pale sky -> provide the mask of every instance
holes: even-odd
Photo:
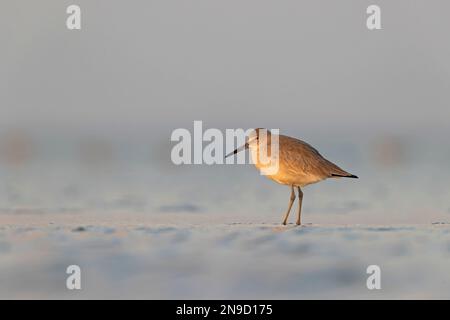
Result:
[[[86,130],[94,128],[113,133],[129,128],[150,132],[182,127],[191,127],[194,120],[203,120],[207,126],[220,128],[255,127],[302,129],[312,131],[337,130],[380,132],[387,130],[403,132],[427,132],[435,128],[447,130],[450,116],[450,44],[448,40],[450,1],[440,1],[364,1],[232,0],[158,1],[78,0],[82,13],[82,31],[70,31],[65,28],[66,7],[75,2],[54,0],[22,1],[3,2],[0,14],[0,124],[2,128],[18,127]],[[366,28],[366,6],[375,3],[381,7],[382,30],[370,31]]]

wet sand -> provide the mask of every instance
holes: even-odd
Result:
[[[450,224],[397,225],[354,225],[310,224],[300,227],[293,225],[281,226],[277,223],[228,222],[231,220],[207,218],[203,215],[190,214],[188,222],[182,214],[134,215],[123,213],[115,215],[39,214],[0,214],[0,299],[27,298],[59,298],[68,299],[91,298],[213,299],[254,299],[367,298],[372,299],[429,298],[450,298]],[[66,287],[66,267],[73,264],[80,265],[82,274],[82,289],[70,291]],[[381,267],[382,290],[368,290],[366,268],[373,263]]]

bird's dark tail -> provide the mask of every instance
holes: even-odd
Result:
[[[331,174],[332,177],[341,177],[350,178],[354,178],[358,179],[358,176],[351,174],[345,175],[335,174]]]

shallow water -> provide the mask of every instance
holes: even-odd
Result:
[[[111,138],[86,149],[84,140],[52,142],[43,138],[41,143],[35,141],[35,154],[20,163],[12,163],[0,160],[0,214],[23,214],[58,213],[62,214],[87,213],[88,215],[120,211],[150,214],[161,213],[184,213],[188,221],[190,214],[202,214],[219,217],[232,215],[240,220],[249,218],[254,222],[278,222],[287,206],[290,192],[288,187],[279,185],[263,177],[250,165],[194,165],[174,166],[170,160],[170,145],[157,149],[158,142],[138,143],[118,142]],[[348,139],[336,145],[319,138],[314,144],[328,158],[352,173],[357,174],[361,179],[332,179],[304,188],[304,221],[314,223],[363,224],[372,223],[383,224],[400,223],[405,224],[443,222],[450,221],[450,171],[448,167],[450,152],[434,139],[405,139],[393,145],[392,139]]]

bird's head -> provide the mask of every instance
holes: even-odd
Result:
[[[239,147],[232,152],[226,155],[225,158],[238,153],[249,148],[257,147],[260,142],[264,139],[269,143],[270,143],[270,138],[271,134],[269,130],[264,128],[257,128],[255,129],[251,129],[248,135],[247,135],[245,144]]]

